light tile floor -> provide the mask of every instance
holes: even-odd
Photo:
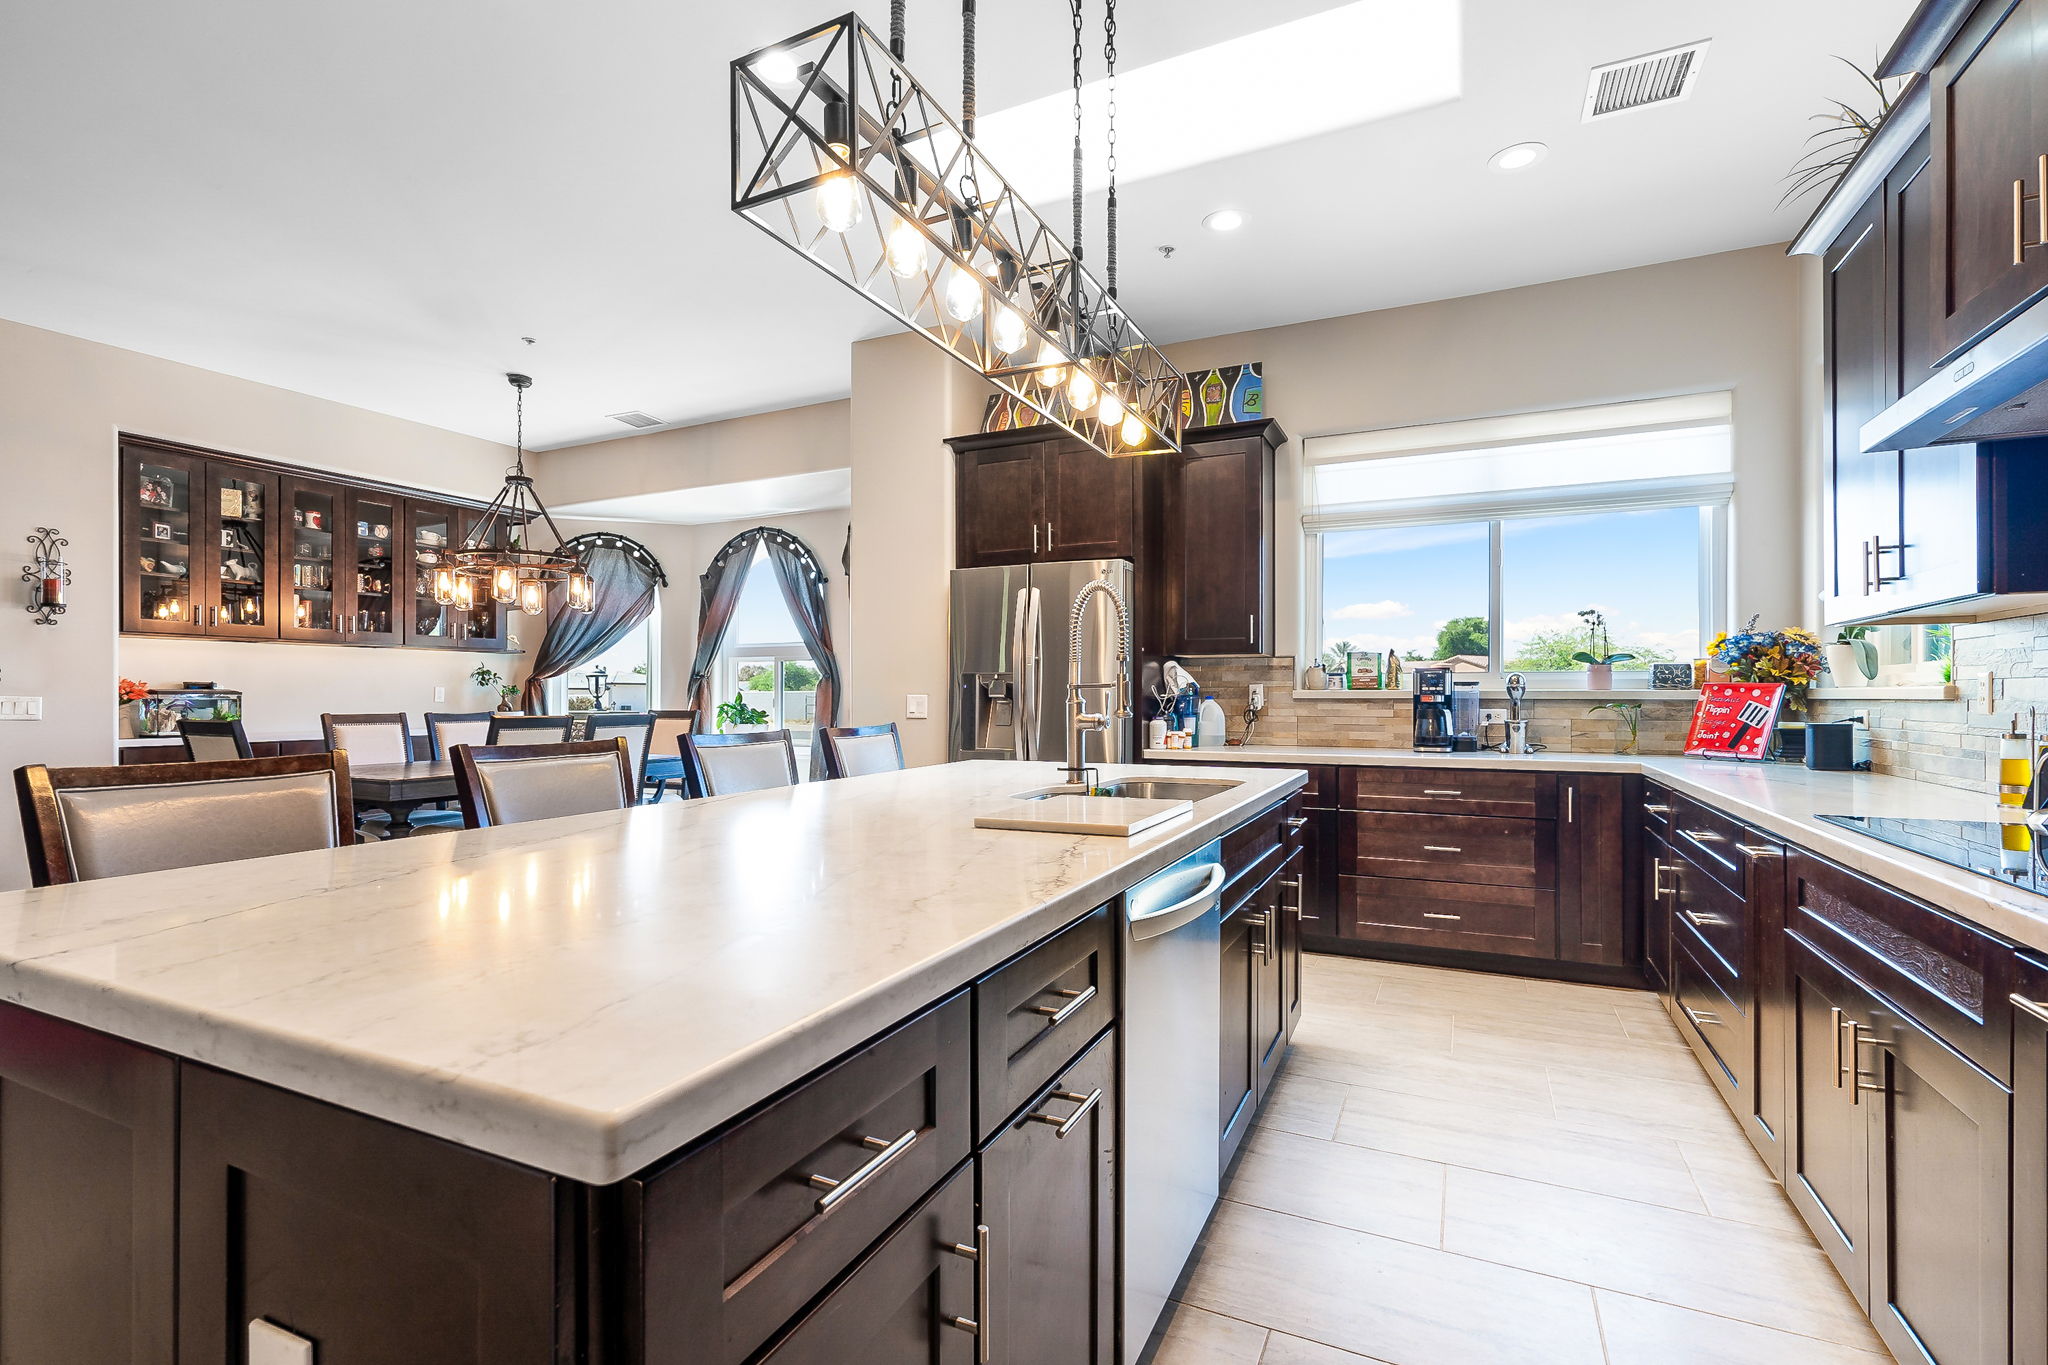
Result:
[[[1891,1359],[1719,1099],[1653,994],[1315,955],[1308,960],[1306,1013],[1290,1059],[1225,1191],[1154,1365],[1888,1365]]]

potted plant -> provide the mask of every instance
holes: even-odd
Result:
[[[513,702],[519,691],[519,687],[488,666],[480,665],[470,675],[478,686],[493,688],[498,692],[499,700],[496,710],[506,712],[513,710]]]
[[[1574,652],[1572,658],[1587,665],[1587,685],[1590,690],[1607,690],[1611,688],[1614,663],[1634,660],[1634,654],[1612,652],[1608,626],[1603,614],[1595,607],[1577,612],[1588,632],[1588,649]]]
[[[737,691],[732,701],[720,703],[715,710],[718,733],[726,733],[729,727],[736,730],[764,727],[769,719],[767,712],[751,705],[745,701],[742,693]]]
[[[1588,714],[1592,715],[1604,710],[1612,712],[1618,720],[1616,735],[1615,752],[1622,755],[1633,755],[1639,752],[1641,718],[1643,707],[1641,702],[1621,701],[1617,700],[1601,703],[1589,708]]]
[[[1846,626],[1840,628],[1834,641],[1824,647],[1827,671],[1837,686],[1854,686],[1856,674],[1865,682],[1874,680],[1878,670],[1878,657],[1874,643],[1867,638],[1871,628],[1867,626]]]

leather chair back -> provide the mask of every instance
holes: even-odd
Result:
[[[823,747],[825,774],[831,779],[902,770],[905,766],[898,732],[894,723],[875,726],[831,728],[819,731],[818,741]]]
[[[587,729],[585,739],[595,741],[622,738],[627,742],[635,792],[644,785],[647,759],[650,753],[652,733],[657,717],[645,712],[607,712],[586,713]]]
[[[476,828],[622,809],[637,803],[637,792],[625,740],[617,739],[549,745],[458,746],[451,752],[467,825]]]
[[[553,745],[569,742],[576,717],[569,715],[511,716],[496,714],[491,717],[487,738],[487,747],[499,747],[529,745]]]
[[[700,797],[726,795],[797,785],[798,775],[790,733],[786,730],[730,735],[685,735],[681,742],[692,793]]]
[[[410,733],[404,713],[365,713],[361,714],[322,714],[322,727],[327,749],[347,751],[354,767],[409,763],[412,759]]]
[[[469,713],[426,713],[425,717],[432,757],[438,760],[447,760],[456,744],[483,745],[488,742],[494,713],[486,711]]]
[[[188,719],[180,722],[180,734],[184,741],[187,761],[198,762],[252,758],[252,750],[239,720],[202,720]]]

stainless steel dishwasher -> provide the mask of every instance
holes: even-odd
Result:
[[[1220,891],[1226,876],[1217,840],[1132,888],[1125,896],[1122,999],[1125,1060],[1123,1095],[1123,1361],[1128,1365],[1139,1358],[1219,1195]]]

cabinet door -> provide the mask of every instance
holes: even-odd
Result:
[[[2015,1007],[2012,1157],[2013,1335],[2014,1365],[2048,1365],[2048,963],[2022,958]]]
[[[459,632],[463,648],[485,652],[503,651],[511,648],[509,625],[512,613],[517,609],[495,602],[481,584],[474,604],[465,612],[460,612]],[[472,532],[481,514],[473,509],[457,509],[457,542]]]
[[[556,1343],[557,1183],[544,1173],[247,1080],[187,1063],[181,1069],[178,1319],[180,1361],[240,1361],[251,1321],[265,1320],[316,1343],[319,1365],[383,1365],[396,1361],[432,1361],[439,1365],[554,1365]]]
[[[1253,896],[1256,909],[1253,921],[1253,999],[1252,1003],[1254,1106],[1263,1103],[1286,1052],[1286,989],[1279,940],[1283,915],[1280,903],[1282,889],[1276,875],[1265,882]]]
[[[1831,560],[1825,616],[1830,622],[1863,614],[1877,591],[1879,571],[1897,572],[1897,547],[1901,541],[1899,459],[1895,452],[1867,453],[1862,450],[1861,426],[1888,405],[1893,396],[1888,370],[1893,349],[1887,344],[1888,292],[1883,193],[1873,195],[1825,256],[1823,309],[1826,338],[1826,386],[1829,415],[1828,487]]]
[[[1162,598],[1166,614],[1164,651],[1169,654],[1245,655],[1270,653],[1272,472],[1270,448],[1258,437],[1240,437],[1209,443],[1193,443],[1169,459],[1165,478]]]
[[[91,1362],[95,1365],[169,1365],[175,1357],[177,1158],[177,1063],[162,1054],[14,1006],[0,1005],[0,1260],[0,1360],[11,1362]]]
[[[122,446],[121,538],[122,630],[131,632],[183,635],[202,633],[205,622],[204,606],[194,601],[194,589],[207,575],[205,518],[194,514],[206,498],[204,463],[193,457],[136,445]]]
[[[1927,1358],[1941,1365],[2004,1365],[2008,1358],[2010,1092],[1944,1045],[1930,1032],[1894,1009],[1873,1008],[1870,1026],[1857,1032],[1854,1050],[1869,1090],[1861,1096],[1872,1128],[1870,1314],[1880,1336],[1899,1359]]]
[[[281,557],[286,570],[285,595],[288,604],[279,623],[283,639],[324,643],[346,643],[346,593],[337,591],[347,546],[341,527],[346,514],[346,492],[336,484],[287,476],[280,481],[281,517],[278,530],[286,549]]]
[[[1116,1096],[1114,1030],[1103,1034],[993,1139],[980,1157],[982,1223],[989,1227],[992,1252],[989,1301],[985,1308],[994,1360],[1110,1365],[1114,1349]]]
[[[1304,998],[1304,935],[1310,880],[1313,876],[1312,822],[1303,826],[1303,836],[1277,876],[1276,929],[1278,967],[1282,997],[1284,1043],[1290,1043],[1302,1017]]]
[[[1670,957],[1672,938],[1674,869],[1679,865],[1677,857],[1657,833],[1647,829],[1642,833],[1641,890],[1643,909],[1643,960],[1646,976],[1655,989],[1668,997],[1671,975]]]
[[[1639,938],[1624,858],[1625,779],[1619,776],[1576,774],[1560,778],[1561,814],[1558,822],[1559,954],[1563,960],[1623,967],[1636,958]]]
[[[887,1365],[967,1365],[976,1359],[974,1335],[955,1322],[977,1323],[974,1265],[953,1249],[974,1247],[975,1230],[972,1165],[965,1164],[883,1241],[862,1257],[850,1275],[799,1319],[779,1342],[758,1358],[758,1365],[838,1365],[856,1361]]]
[[[202,532],[207,544],[204,585],[195,581],[195,606],[205,607],[207,633],[219,636],[278,639],[278,477],[261,471],[223,463],[207,462]]]
[[[1050,444],[1045,457],[1044,549],[1038,558],[1050,561],[1103,558],[1137,559],[1137,476],[1141,461],[1134,458],[1113,459],[1078,443],[1066,441]]]
[[[410,646],[444,648],[459,647],[463,642],[463,626],[468,618],[454,606],[440,603],[435,599],[435,575],[444,568],[452,568],[451,555],[461,536],[456,512],[445,505],[414,501],[407,506],[405,519],[409,572],[401,575],[402,591],[409,594],[404,616],[404,642]]]
[[[1867,1031],[1875,1002],[1867,992],[1797,935],[1788,935],[1787,1125],[1783,1184],[1787,1195],[1856,1298],[1868,1310],[1870,1303],[1870,1144],[1861,1078],[1847,1034],[1852,1025]]]
[[[956,564],[962,568],[1028,563],[1043,557],[1046,460],[1056,443],[1048,441],[958,453],[956,460]]]
[[[1219,1076],[1220,1152],[1220,1166],[1226,1170],[1249,1129],[1256,1105],[1256,1074],[1254,1058],[1255,929],[1252,922],[1258,913],[1254,898],[1248,898],[1221,923]]]
[[[1932,73],[1937,260],[1942,271],[1941,334],[1945,353],[1966,346],[2048,286],[2048,248],[2030,245],[2043,239],[2040,201],[2016,205],[2016,197],[2042,192],[2040,158],[2048,152],[2048,97],[2041,86],[2041,64],[2048,41],[2048,0],[1984,0]]]
[[[356,489],[348,494],[344,522],[345,569],[338,575],[345,594],[343,629],[351,644],[397,644],[402,630],[397,561],[400,547],[406,542],[403,500],[395,495]]]

